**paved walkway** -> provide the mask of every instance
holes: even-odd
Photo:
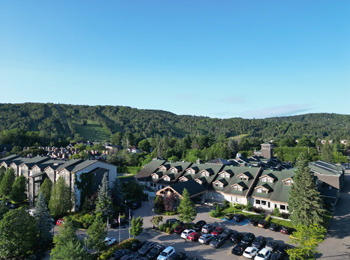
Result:
[[[328,233],[324,242],[319,246],[319,250],[321,254],[318,258],[320,259],[339,260],[350,260],[350,176],[348,173],[345,177],[346,182],[345,182],[343,190],[340,195],[336,208],[335,213],[328,230]]]

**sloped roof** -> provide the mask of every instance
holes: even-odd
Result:
[[[340,175],[342,174],[344,169],[343,168],[342,166],[338,166],[334,164],[327,163],[319,160],[320,161],[313,162],[309,164],[310,169],[312,172],[316,172],[323,175],[334,175],[332,176]]]
[[[194,180],[190,180],[185,182],[180,182],[172,184],[169,186],[173,189],[179,194],[182,195],[184,189],[186,188],[188,191],[190,195],[190,197],[192,197],[202,193],[206,191],[206,188],[198,183]]]
[[[207,162],[207,164],[218,164],[225,165],[229,165],[232,163],[228,161],[220,158],[217,158],[213,160]]]
[[[139,171],[135,177],[135,178],[139,179],[143,178],[147,178],[151,176],[152,173],[156,171],[158,167],[166,162],[165,160],[153,160],[147,164]]]

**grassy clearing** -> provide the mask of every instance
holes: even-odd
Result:
[[[85,126],[84,126],[80,124],[75,124],[74,126],[78,134],[86,140],[97,141],[104,141],[109,139],[111,134],[109,133],[108,129],[106,129],[97,122],[95,121],[87,120],[87,122]]]

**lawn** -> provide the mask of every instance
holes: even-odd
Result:
[[[74,126],[76,130],[77,133],[86,140],[95,141],[102,141],[109,140],[109,139],[111,135],[108,130],[101,125],[97,122],[95,121],[87,120],[87,121],[86,125],[76,124]]]

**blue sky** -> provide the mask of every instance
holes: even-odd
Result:
[[[222,118],[238,117],[249,118],[260,118],[322,112],[345,114],[350,114],[349,98],[350,94],[350,0],[340,0],[246,1],[166,0],[100,1],[0,1],[0,103],[45,102],[96,105],[119,105],[145,109],[158,109],[180,114],[199,115]]]

